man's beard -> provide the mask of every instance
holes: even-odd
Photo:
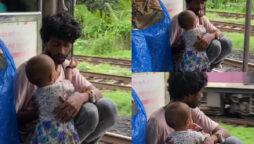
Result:
[[[52,58],[54,60],[55,64],[62,64],[64,62],[68,55],[62,55],[60,54],[52,56],[52,54],[50,52],[46,51],[46,54]]]
[[[193,9],[189,9],[192,10],[195,14],[196,16],[200,17],[204,16],[204,9],[197,10],[197,11]]]
[[[200,102],[196,103],[188,103],[189,107],[194,108],[198,107],[200,103]]]

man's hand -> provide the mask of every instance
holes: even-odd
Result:
[[[167,136],[165,143],[166,144],[174,144],[174,143],[169,136],[168,138]]]
[[[37,120],[38,120],[39,116],[39,112],[38,110],[39,106],[37,102],[36,103],[33,97],[32,99],[28,105],[29,106],[25,109],[21,109],[17,114],[18,122],[21,124],[25,124],[32,121]]]
[[[34,108],[35,109],[22,110],[19,112],[17,114],[18,119],[19,123],[23,124],[29,122],[30,122],[34,120],[38,119],[39,114],[38,109]]]
[[[211,42],[215,37],[215,35],[213,34],[207,34],[203,36],[197,36],[197,40],[195,44],[194,43],[194,47],[195,47],[197,51],[203,51],[207,49]]]
[[[215,144],[216,140],[217,142],[217,137],[213,135],[209,137],[208,137],[204,140],[203,144]]]
[[[175,55],[179,56],[180,55],[181,56],[185,49],[185,42],[183,38],[181,37],[179,38],[173,43],[171,48],[172,48],[173,57]]]
[[[63,103],[54,110],[54,112],[56,120],[60,121],[61,122],[67,122],[74,118],[76,116],[84,102],[88,101],[89,97],[88,94],[84,93],[80,93],[73,96],[71,96],[66,99],[65,99],[62,97],[60,97],[60,99]]]

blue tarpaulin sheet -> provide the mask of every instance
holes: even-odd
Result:
[[[7,65],[4,69],[0,70],[0,144],[19,144],[18,130],[17,125],[17,121],[16,117],[14,93],[15,86],[16,70],[15,65],[13,59],[11,55],[4,44],[0,39],[0,48],[2,48],[3,53],[7,63]]]
[[[172,72],[173,70],[172,54],[170,44],[170,24],[171,24],[169,15],[166,8],[161,1],[159,1],[162,8],[163,9],[164,17],[161,21],[154,25],[150,27],[143,30],[132,30],[132,71],[135,72]]]
[[[135,91],[132,88],[132,96],[135,103],[137,107],[137,112],[136,114],[132,116],[132,144],[145,144],[146,125],[147,119],[145,110],[142,103],[139,98]]]

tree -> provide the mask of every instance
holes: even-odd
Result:
[[[89,11],[93,12],[97,10],[99,10],[101,18],[103,14],[103,12],[108,15],[110,12],[106,5],[105,4],[107,3],[111,5],[113,9],[114,9],[117,4],[120,0],[80,0],[82,4],[83,2],[87,7]]]

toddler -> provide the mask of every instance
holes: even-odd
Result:
[[[55,65],[53,60],[49,56],[45,55],[40,55],[32,58],[28,61],[25,68],[27,77],[29,81],[33,84],[37,86],[37,90],[33,93],[33,97],[39,106],[39,121],[36,126],[34,135],[31,142],[32,144],[43,143],[58,144],[56,143],[67,144],[80,144],[80,140],[77,132],[74,126],[74,121],[72,120],[66,123],[62,123],[57,121],[53,112],[55,108],[61,104],[59,97],[64,96],[69,96],[74,92],[74,88],[72,84],[69,80],[65,80],[56,82],[57,77],[57,73],[55,69]]]
[[[206,135],[196,131],[191,130],[194,126],[192,119],[191,110],[187,104],[180,102],[174,102],[170,104],[165,108],[165,115],[166,121],[168,125],[169,126],[175,130],[175,132],[174,132],[169,135],[169,139],[175,144],[203,144],[204,139],[210,135],[206,134]]]
[[[197,26],[197,24],[198,20],[193,12],[189,10],[185,10],[178,15],[178,22],[179,24],[184,30],[182,37],[185,42],[185,51],[183,55],[182,60],[180,64],[180,71],[185,72],[194,72],[209,71],[210,69],[210,64],[206,51],[197,51],[194,46],[197,40],[197,36],[198,36],[202,37],[206,32],[205,28],[202,26]]]

